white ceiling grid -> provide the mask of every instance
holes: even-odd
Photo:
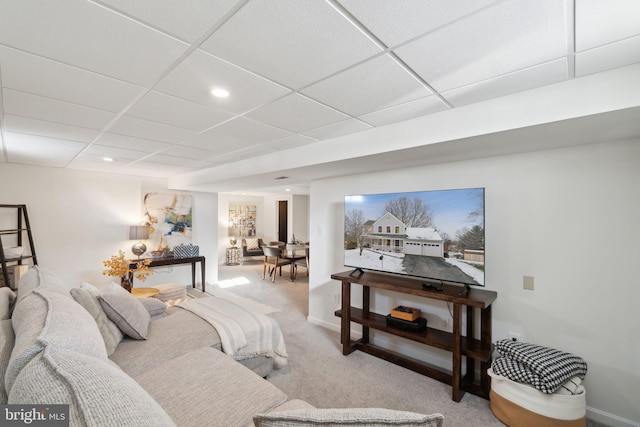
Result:
[[[633,0],[469,0],[182,0],[68,0],[63,4],[38,0],[7,0],[0,3],[0,135],[3,152],[0,161],[163,177],[235,162],[470,104],[640,62],[640,2]],[[210,89],[223,86],[232,94],[227,98],[213,98]]]

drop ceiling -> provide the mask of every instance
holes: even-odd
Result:
[[[516,94],[640,63],[640,2],[633,0],[501,0],[450,1],[444,0],[140,0],[65,1],[7,0],[0,2],[0,141],[2,148],[0,163],[14,163],[174,179],[196,173],[224,183],[217,190],[276,186],[255,164],[306,147],[322,147],[323,142]],[[309,163],[298,169],[284,164],[268,168],[299,173],[298,182],[345,172],[338,161],[331,164]],[[234,184],[218,174],[232,165],[239,172]],[[225,88],[231,96],[219,99],[210,94],[213,88]],[[415,156],[398,156],[392,164],[397,168],[403,158],[415,165]]]

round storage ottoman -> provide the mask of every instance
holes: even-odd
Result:
[[[586,406],[585,391],[575,395],[565,394],[544,394],[528,384],[518,383],[494,373],[492,369],[488,369],[488,373],[491,378],[490,405],[492,411],[497,418],[508,426],[529,427],[584,427],[586,423]]]
[[[156,285],[152,287],[159,290],[159,293],[154,297],[164,302],[178,299],[185,298],[187,294],[185,286],[177,283],[172,283],[168,284]]]

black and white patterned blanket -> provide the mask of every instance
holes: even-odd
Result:
[[[492,368],[495,373],[516,381],[530,384],[545,394],[552,394],[564,383],[572,377],[577,376],[584,380],[587,370],[587,364],[583,359],[575,355],[546,347],[506,339],[496,342],[496,348],[502,356],[493,361]]]

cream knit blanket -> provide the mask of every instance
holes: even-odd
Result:
[[[287,354],[283,336],[279,326],[275,320],[268,316],[245,308],[227,299],[212,297],[189,299],[176,303],[175,306],[188,310],[209,323],[215,328],[221,338],[222,351],[237,360],[241,360],[258,356],[266,356],[274,359],[274,368],[279,369],[287,364]]]

